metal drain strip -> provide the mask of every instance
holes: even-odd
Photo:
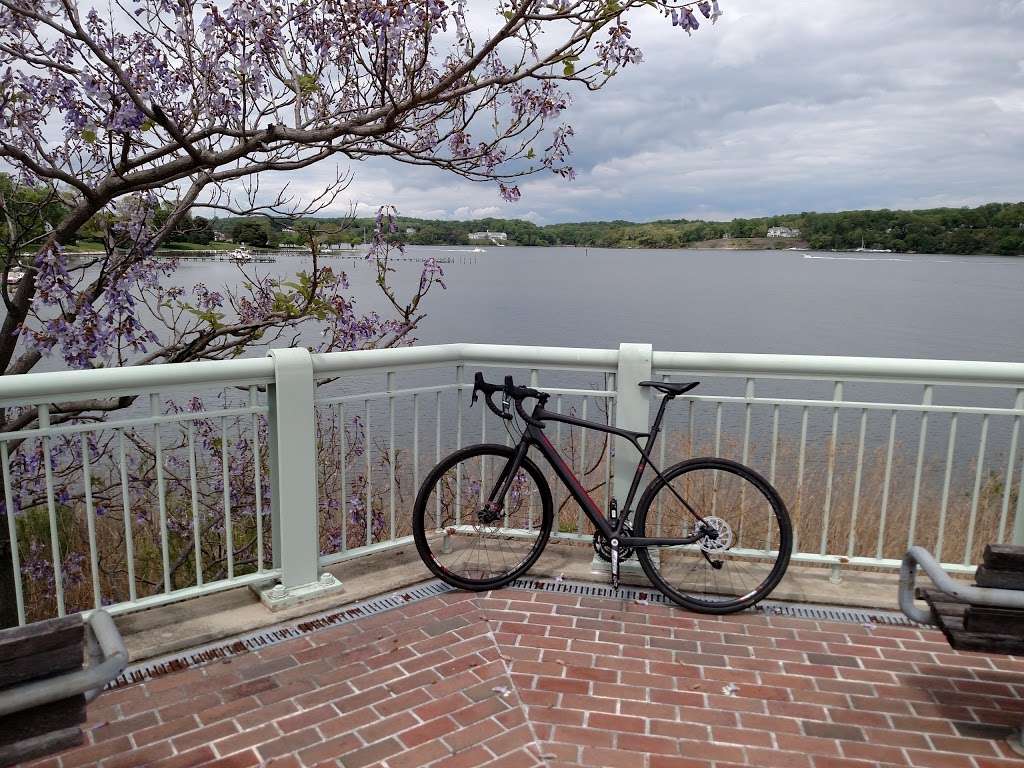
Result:
[[[279,625],[191,649],[186,652],[173,653],[130,666],[117,678],[108,685],[108,689],[143,682],[177,671],[196,667],[222,659],[245,654],[326,628],[339,625],[453,591],[452,587],[439,580],[420,584],[337,609],[322,612]]]
[[[898,611],[883,611],[833,606],[764,600],[749,610],[734,615],[756,614],[832,622],[914,627],[919,626]],[[676,605],[659,591],[619,585],[618,592],[609,585],[577,581],[521,578],[510,584],[510,588],[578,595],[598,598],[643,601],[653,604]]]
[[[245,654],[330,627],[340,625],[453,591],[452,587],[439,580],[434,580],[337,609],[333,609],[271,627],[194,648],[186,652],[170,654],[130,666],[117,678],[108,685],[108,690],[161,677],[172,672],[193,668],[222,659]],[[853,608],[771,601],[763,601],[746,613],[833,622],[912,627],[918,626],[897,611],[871,611]],[[608,585],[557,579],[540,579],[520,578],[508,585],[513,589],[558,593],[608,599],[643,601],[653,604],[675,605],[659,592],[624,586],[615,591]]]

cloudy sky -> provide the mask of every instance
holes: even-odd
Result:
[[[645,51],[646,62],[616,77],[601,93],[578,95],[566,118],[576,129],[573,160],[579,176],[572,183],[549,175],[524,182],[521,202],[505,204],[495,191],[430,169],[413,168],[385,161],[357,163],[348,196],[365,214],[383,203],[396,204],[402,214],[433,218],[518,217],[542,223],[606,219],[723,218],[816,210],[955,206],[1024,199],[1024,0],[977,0],[971,4],[944,0],[906,0],[897,4],[872,0],[720,0],[725,14],[716,27],[705,25],[691,39],[656,16],[634,18],[634,39]],[[304,173],[301,183],[310,187],[334,174],[333,166]]]

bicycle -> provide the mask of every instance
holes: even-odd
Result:
[[[509,375],[503,385],[490,384],[477,372],[470,405],[483,393],[489,410],[514,425],[512,406],[523,423],[517,445],[479,444],[457,450],[440,462],[426,477],[415,499],[412,528],[419,555],[433,574],[456,588],[479,591],[500,588],[527,572],[547,546],[554,520],[551,490],[540,468],[527,454],[536,447],[597,530],[592,537],[595,551],[610,564],[612,586],[618,590],[622,562],[635,555],[649,580],[671,601],[701,613],[724,614],[746,609],[766,597],[778,585],[789,563],[793,534],[786,506],[771,484],[751,468],[724,458],[692,458],[660,471],[650,458],[668,403],[700,383],[638,382],[665,395],[648,433],[635,432],[546,410],[549,394],[513,383]],[[620,437],[632,444],[641,455],[621,512],[613,498],[606,517],[545,433],[547,422],[559,422]],[[656,473],[632,511],[632,504],[647,466]],[[536,400],[531,414],[522,405],[526,399]],[[499,392],[503,394],[500,411],[491,398]]]

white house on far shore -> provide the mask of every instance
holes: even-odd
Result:
[[[498,240],[503,241],[507,240],[507,234],[504,232],[499,232],[484,231],[480,232],[473,232],[468,234],[468,239],[472,241],[491,241]]]
[[[797,228],[791,228],[783,226],[773,226],[768,229],[767,233],[767,237],[772,238],[795,238],[800,236],[800,230]]]

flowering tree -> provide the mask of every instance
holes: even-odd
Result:
[[[642,60],[627,22],[640,10],[658,13],[687,33],[719,15],[717,2],[668,0],[499,0],[487,26],[470,14],[465,0],[125,0],[90,7],[75,0],[0,0],[0,160],[10,173],[7,191],[0,185],[4,317],[0,330],[0,372],[7,375],[31,372],[45,355],[60,355],[68,366],[132,365],[236,356],[257,339],[266,343],[310,320],[326,324],[321,351],[405,343],[421,316],[421,298],[441,277],[437,263],[427,261],[413,297],[404,299],[382,284],[395,317],[357,312],[347,296],[344,277],[317,263],[296,282],[252,278],[242,293],[229,294],[201,285],[188,292],[173,287],[174,264],[156,256],[155,249],[194,207],[294,216],[314,212],[333,202],[351,179],[344,171],[314,200],[297,200],[285,189],[267,200],[258,184],[265,172],[293,172],[332,158],[350,161],[376,156],[444,169],[467,179],[494,182],[506,201],[520,197],[516,179],[542,170],[572,178],[569,162],[572,127],[558,121],[569,103],[568,86],[595,91],[619,70]],[[126,407],[125,397],[63,404],[52,413],[53,424]],[[86,225],[100,228],[105,244],[103,255],[70,260],[64,249]],[[37,418],[31,411],[0,414],[0,431],[25,429]],[[381,215],[377,234],[383,239],[388,215]],[[10,288],[8,275],[24,273]]]

